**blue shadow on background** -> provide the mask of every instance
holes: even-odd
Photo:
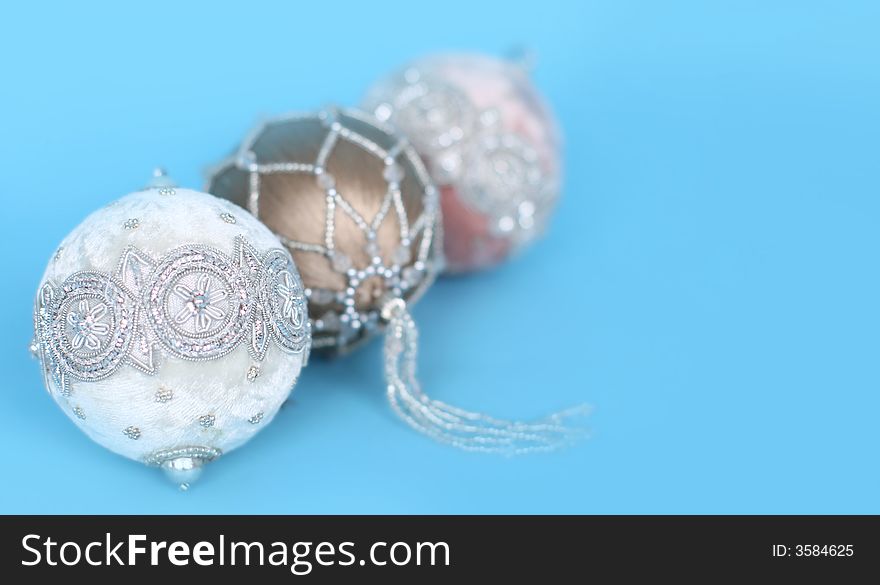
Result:
[[[868,2],[704,2],[352,3],[328,7],[280,2],[152,3],[148,6],[7,4],[0,11],[3,90],[0,97],[5,308],[0,425],[4,479],[0,484],[0,512],[19,513],[878,513],[880,378],[880,164],[880,4]],[[247,446],[225,457],[187,494],[177,493],[158,473],[102,450],[70,424],[42,389],[37,364],[28,358],[33,294],[45,264],[63,236],[94,209],[143,185],[154,165],[165,165],[183,186],[201,187],[204,169],[229,151],[259,116],[318,107],[330,101],[352,106],[375,78],[412,57],[447,49],[503,53],[518,43],[532,47],[539,57],[535,80],[555,109],[565,133],[567,176],[564,198],[548,236],[521,256],[491,272],[439,281],[414,311],[422,332],[420,373],[429,394],[454,404],[511,418],[538,415],[584,400],[594,405],[592,440],[556,454],[507,459],[462,453],[415,434],[393,416],[384,401],[379,342],[336,362],[313,361],[276,421]]]

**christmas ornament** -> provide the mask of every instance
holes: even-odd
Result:
[[[416,152],[407,141],[365,113],[347,110],[285,116],[267,121],[248,136],[237,152],[210,173],[207,190],[246,207],[273,230],[292,253],[303,277],[316,349],[332,354],[346,351],[386,326],[385,363],[388,399],[398,415],[416,429],[437,439],[466,449],[497,452],[521,452],[553,448],[578,434],[562,424],[563,414],[532,424],[503,421],[458,409],[427,397],[420,389],[415,373],[418,332],[408,310],[433,280],[441,265],[442,246],[437,192]]]
[[[198,476],[204,464],[245,443],[271,421],[295,383],[309,351],[310,337],[303,287],[294,262],[275,236],[243,209],[209,195],[175,187],[158,175],[153,187],[124,197],[89,216],[63,240],[50,262],[40,283],[35,304],[35,340],[32,348],[42,364],[46,387],[64,412],[94,441],[125,457],[163,468],[184,490]]]
[[[440,262],[436,192],[419,158],[405,142],[375,125],[367,115],[354,112],[322,112],[318,114],[292,115],[271,120],[252,133],[235,155],[217,168],[209,179],[207,191],[245,207],[274,231],[289,249],[303,277],[313,326],[313,348],[331,352],[346,351],[380,328],[380,311],[387,298],[400,298],[414,303],[434,278]]]
[[[544,229],[558,197],[561,169],[560,143],[555,121],[521,63],[479,55],[440,55],[416,61],[375,84],[367,93],[363,106],[381,121],[390,123],[410,139],[423,159],[440,190],[444,221],[447,270],[457,272],[478,269],[498,263],[517,249],[534,240]]]

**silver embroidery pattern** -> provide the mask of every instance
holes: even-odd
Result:
[[[67,314],[67,321],[71,331],[67,332],[71,340],[71,346],[78,351],[85,345],[86,350],[98,350],[102,345],[102,340],[108,336],[110,329],[106,323],[102,322],[107,314],[107,306],[102,302],[95,302],[92,307],[89,300],[80,300],[76,311],[71,310]]]
[[[147,321],[164,349],[181,358],[200,361],[222,357],[237,347],[246,334],[254,312],[256,296],[244,270],[221,251],[202,245],[185,245],[172,250],[157,265],[143,294],[143,303],[147,308]]]
[[[455,184],[464,203],[489,217],[492,231],[521,243],[527,241],[543,228],[559,190],[558,179],[543,168],[533,147],[520,137],[500,127],[498,111],[490,109],[480,111],[463,92],[433,75],[415,68],[410,68],[377,86],[366,98],[364,107],[382,121],[386,121],[411,138],[418,151],[430,162],[432,175],[439,184]]]
[[[191,321],[193,332],[203,332],[209,330],[215,321],[223,321],[225,314],[222,301],[227,298],[228,292],[207,275],[202,274],[196,277],[191,276],[189,283],[179,282],[173,288],[174,295],[183,301],[183,305],[175,315],[174,319],[176,324],[184,324]]]
[[[281,291],[278,296],[263,298],[264,320],[279,340],[285,340],[294,348],[302,345],[299,332],[308,315],[297,310],[299,298],[308,298],[314,336],[311,346],[318,348],[346,349],[367,338],[372,331],[383,326],[376,307],[358,308],[356,298],[360,287],[376,284],[386,296],[415,300],[433,280],[442,262],[442,248],[438,193],[418,155],[409,142],[395,135],[390,127],[378,123],[371,116],[350,110],[331,110],[312,114],[293,114],[272,119],[253,131],[234,156],[220,164],[208,177],[208,191],[223,196],[234,195],[220,184],[227,173],[243,176],[248,187],[247,208],[256,217],[260,217],[260,187],[263,176],[278,174],[311,175],[323,193],[325,213],[321,244],[279,237],[291,252],[321,255],[346,282],[340,290],[298,288],[298,281],[286,274],[281,257],[275,262],[270,252],[266,261],[267,276],[273,281],[261,290]],[[336,148],[341,143],[351,144],[368,152],[381,162],[382,175],[388,187],[379,209],[373,217],[365,217],[347,200],[329,171]],[[313,160],[260,161],[253,149],[264,133],[277,125],[298,124],[311,128],[318,122],[324,131]],[[336,225],[342,215],[356,226],[363,237],[367,263],[360,265],[336,247]],[[387,259],[383,258],[377,242],[377,233],[385,222],[395,222],[401,244]],[[421,213],[413,217],[408,214],[402,190],[405,181],[414,181],[423,205]],[[384,146],[365,135],[365,127],[386,142]]]
[[[289,255],[277,250],[267,254],[264,273],[266,281],[260,288],[262,295],[262,305],[266,311],[270,326],[278,342],[291,351],[301,351],[308,339],[306,333],[308,329],[305,296],[301,283],[293,270]]]
[[[36,332],[42,348],[43,363],[48,375],[65,395],[69,394],[68,376],[85,381],[96,381],[108,377],[125,361],[134,335],[138,312],[137,300],[118,280],[108,275],[96,272],[79,272],[70,276],[57,289],[47,282],[41,289],[37,297]]]
[[[124,252],[113,275],[97,272],[77,272],[58,285],[44,283],[37,295],[34,321],[39,355],[48,387],[56,386],[63,395],[70,395],[69,380],[96,381],[108,377],[125,363],[152,375],[156,370],[154,352],[157,346],[173,357],[189,360],[211,360],[226,355],[247,339],[249,352],[257,362],[262,360],[272,339],[286,352],[297,353],[309,347],[310,327],[305,318],[306,302],[298,273],[288,253],[277,248],[261,255],[241,237],[237,237],[232,257],[211,247],[192,243],[173,249],[158,260],[131,246]],[[169,394],[157,394],[157,401],[171,399]]]

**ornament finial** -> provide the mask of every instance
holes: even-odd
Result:
[[[155,167],[152,172],[151,178],[146,187],[148,188],[168,188],[177,186],[175,181],[169,177],[166,170],[162,167]]]
[[[181,491],[187,491],[191,486],[201,475],[203,466],[205,461],[201,458],[185,457],[178,457],[167,461],[162,464],[162,468],[168,478],[177,485]]]
[[[534,49],[525,45],[516,45],[509,50],[507,54],[508,61],[516,66],[528,76],[535,70],[537,63],[537,56]]]

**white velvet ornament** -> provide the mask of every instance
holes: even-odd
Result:
[[[93,213],[63,240],[41,279],[36,302],[34,349],[42,361],[47,388],[62,410],[92,439],[121,456],[164,468],[184,489],[197,476],[203,464],[244,444],[271,421],[295,384],[311,344],[302,285],[292,260],[277,238],[251,215],[235,205],[206,194],[165,185],[130,194]]]

